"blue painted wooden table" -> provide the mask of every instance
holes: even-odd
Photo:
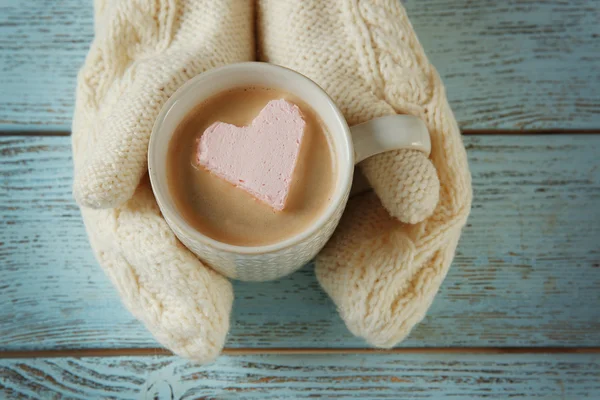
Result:
[[[72,175],[69,134],[75,78],[93,35],[92,6],[79,0],[0,0],[0,302],[0,393],[2,398],[327,398],[474,398],[599,399],[600,391],[600,1],[485,0],[411,0],[405,2],[417,33],[446,83],[449,97],[463,131],[473,177],[474,199],[472,215],[462,237],[454,263],[427,317],[397,349],[375,352],[348,332],[314,277],[311,265],[280,281],[260,284],[235,283],[236,297],[226,352],[214,365],[199,366],[166,353],[126,311],[91,254],[79,213],[70,195]]]

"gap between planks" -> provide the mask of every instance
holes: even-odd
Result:
[[[600,354],[600,347],[460,347],[439,347],[431,348],[407,347],[406,348],[384,349],[362,348],[352,348],[348,349],[342,348],[225,348],[221,354],[231,356],[254,355],[307,355],[370,354],[376,355],[381,354],[483,354],[487,355],[494,354]],[[173,356],[172,352],[162,348],[122,348],[108,349],[93,348],[89,349],[50,350],[12,351],[0,351],[0,359],[62,358],[69,357],[104,357],[127,356]]]
[[[596,129],[535,129],[517,130],[495,129],[467,129],[460,131],[464,135],[564,135],[587,134],[591,135],[600,134],[600,128]],[[0,136],[70,136],[72,132],[68,131],[18,130],[13,131],[7,130],[0,130]]]

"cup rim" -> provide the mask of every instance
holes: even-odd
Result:
[[[243,62],[218,67],[202,73],[190,79],[174,92],[163,106],[154,123],[148,146],[148,168],[152,189],[159,207],[169,225],[173,223],[190,239],[201,242],[206,245],[226,252],[246,255],[271,253],[294,246],[315,234],[332,218],[339,205],[344,199],[352,183],[355,155],[349,127],[342,113],[327,93],[316,83],[304,75],[291,69],[281,66],[263,62]],[[344,139],[345,147],[344,152],[348,157],[334,150],[335,157],[344,157],[344,170],[337,172],[340,176],[331,201],[326,210],[315,219],[309,228],[295,235],[274,243],[258,246],[244,246],[228,244],[209,237],[191,226],[180,213],[175,205],[165,199],[165,195],[158,184],[159,179],[155,170],[156,158],[153,150],[159,135],[164,135],[162,128],[166,117],[179,100],[186,92],[218,75],[226,73],[242,73],[249,70],[261,70],[266,73],[273,72],[280,72],[302,80],[304,85],[311,86],[313,90],[325,100],[329,107],[328,112],[332,113]],[[314,110],[320,117],[322,110]],[[168,134],[174,134],[174,129]]]

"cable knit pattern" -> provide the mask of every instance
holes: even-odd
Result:
[[[145,175],[148,140],[155,119],[165,101],[184,82],[199,73],[223,64],[252,60],[254,55],[252,2],[244,0],[115,0],[109,1],[95,0],[95,38],[85,63],[79,74],[72,140],[75,169],[74,195],[82,208],[83,219],[96,257],[118,290],[126,307],[146,325],[159,342],[177,354],[203,362],[213,360],[221,351],[229,328],[229,316],[233,299],[232,287],[228,280],[205,266],[178,241],[161,215]]]
[[[349,330],[376,346],[390,347],[401,341],[424,316],[447,272],[471,206],[471,185],[465,151],[455,119],[448,105],[443,86],[435,69],[430,65],[401,4],[396,0],[339,0],[324,2],[317,0],[259,0],[259,51],[262,59],[297,70],[319,83],[336,102],[351,125],[380,116],[396,113],[412,114],[424,120],[430,132],[432,143],[431,161],[418,152],[403,150],[377,155],[361,163],[362,170],[380,199],[372,193],[363,194],[352,199],[334,236],[317,258],[316,269],[318,280],[336,304]]]
[[[85,155],[78,158],[86,161],[77,166],[73,194],[80,205],[92,208],[111,208],[122,204],[131,197],[147,168],[147,146],[154,122],[164,102],[188,79],[208,69],[233,62],[248,61],[252,56],[253,41],[251,20],[247,19],[251,4],[245,0],[229,0],[225,1],[195,0],[115,0],[106,4],[98,1],[97,8],[101,10],[96,21],[96,36],[78,80],[78,106],[93,110],[94,116],[85,116],[76,111],[74,128],[78,128],[78,117],[93,119],[96,125],[85,127],[93,131],[82,137],[85,143],[78,147]]]

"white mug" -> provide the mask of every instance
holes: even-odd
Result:
[[[338,108],[327,94],[312,80],[290,69],[266,63],[249,62],[229,65],[205,72],[190,80],[174,93],[163,107],[154,125],[150,140],[148,154],[149,173],[153,190],[164,218],[182,243],[212,268],[231,278],[248,281],[261,281],[277,279],[293,272],[315,257],[331,236],[339,221],[348,199],[352,183],[355,164],[375,154],[396,149],[416,149],[429,155],[431,146],[429,134],[424,123],[416,117],[405,115],[394,115],[375,119],[350,128]],[[317,113],[330,136],[337,165],[337,178],[331,202],[326,209],[305,231],[276,243],[252,247],[238,246],[220,242],[205,235],[193,228],[182,216],[175,206],[167,183],[166,162],[169,143],[176,128],[188,113],[201,102],[220,92],[244,86],[258,86],[275,88],[295,95],[301,99]]]

